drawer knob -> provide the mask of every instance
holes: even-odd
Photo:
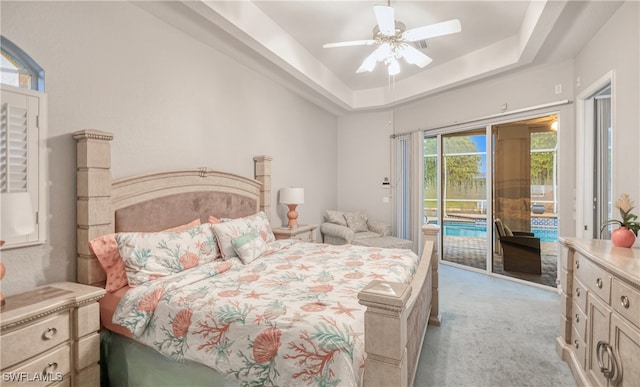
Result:
[[[576,296],[579,297],[580,297],[580,288],[576,288]]]
[[[577,259],[575,263],[576,269],[579,269],[580,265],[579,261]]]
[[[579,315],[577,314],[576,313],[575,318],[576,323],[579,323],[580,319],[579,320]]]
[[[579,343],[577,339],[575,341],[574,339],[574,344],[576,349],[579,349]]]
[[[45,376],[54,372],[58,367],[58,363],[56,362],[51,362],[43,369],[42,374],[44,376]]]
[[[596,283],[597,287],[601,289],[602,289],[603,283],[601,278],[597,278]]]
[[[52,328],[48,328],[43,334],[43,339],[46,340],[51,340],[56,335],[57,331],[58,330],[54,327],[50,327]]]
[[[622,295],[620,299],[621,301],[621,305],[626,309],[628,309],[630,307],[630,303],[629,299],[626,295]]]

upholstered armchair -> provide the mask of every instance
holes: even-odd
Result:
[[[364,211],[352,212],[347,212],[327,210],[324,215],[324,223],[321,224],[320,229],[324,243],[337,245],[348,244],[358,244],[358,240],[379,237],[387,237],[391,235],[391,226],[384,223],[370,220]]]
[[[536,237],[530,232],[512,231],[496,217],[495,224],[502,250],[503,260],[503,266],[505,271],[510,271],[534,274],[541,274],[541,250],[540,239]]]

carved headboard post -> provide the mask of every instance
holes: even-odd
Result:
[[[260,210],[265,212],[268,218],[270,219],[271,211],[271,165],[272,157],[264,155],[254,157],[254,174],[256,180],[262,183],[260,195]]]
[[[76,132],[72,135],[77,143],[77,281],[84,284],[96,285],[103,284],[105,280],[105,275],[97,260],[92,255],[87,242],[96,237],[113,232],[111,205],[111,188],[112,182],[110,170],[111,164],[111,155],[110,142],[113,138],[113,134],[93,129],[89,129]]]

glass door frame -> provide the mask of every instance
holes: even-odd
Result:
[[[545,108],[533,109],[524,112],[500,115],[477,121],[476,125],[469,123],[450,126],[423,132],[423,139],[435,137],[437,142],[437,160],[436,164],[437,172],[437,223],[442,228],[439,237],[438,261],[454,266],[459,266],[474,271],[480,271],[486,274],[534,285],[538,284],[531,282],[506,276],[493,272],[493,256],[496,242],[493,224],[494,220],[493,188],[493,177],[494,147],[492,136],[492,126],[552,115],[556,115],[558,124],[561,122],[561,114],[568,114],[556,106],[550,106]],[[487,248],[485,269],[483,270],[457,264],[444,260],[444,245],[443,218],[444,213],[442,188],[443,176],[442,165],[443,137],[448,134],[480,129],[483,125],[485,129],[486,143],[486,161],[487,165],[486,176],[486,190],[487,232],[486,238]],[[558,227],[560,220],[560,211],[557,209]],[[558,168],[559,157],[556,161],[556,168]],[[557,137],[558,145],[560,144],[560,136]],[[559,191],[559,186],[555,186],[554,190]],[[556,191],[556,196],[559,200],[560,196]],[[558,267],[560,263],[558,258]]]

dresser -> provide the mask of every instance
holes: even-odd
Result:
[[[273,232],[276,239],[295,239],[300,240],[304,242],[316,242],[316,231],[319,225],[315,225],[299,225],[298,227],[292,228],[285,227],[272,229]]]
[[[640,387],[640,249],[614,247],[610,241],[570,238],[560,238],[561,250],[560,258],[561,264],[560,280],[561,296],[561,333],[555,343],[559,356],[569,365],[578,384],[582,386],[623,387],[631,386]]]
[[[0,359],[2,378],[0,382],[1,386],[100,386],[100,368],[98,363],[100,356],[100,343],[99,332],[100,326],[98,301],[105,293],[105,289],[69,282],[60,282],[39,287],[27,292],[8,297],[0,312],[1,334],[0,339]]]

